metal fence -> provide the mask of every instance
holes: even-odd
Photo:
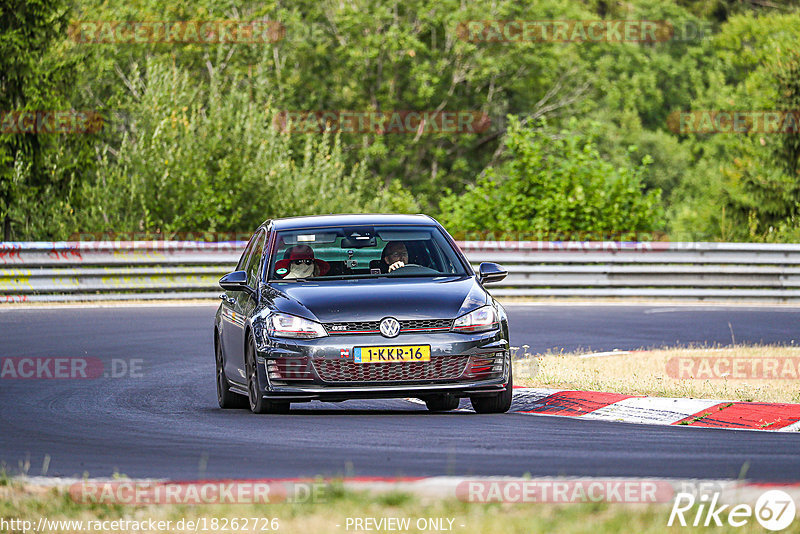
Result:
[[[507,297],[600,297],[696,299],[742,299],[789,301],[800,299],[800,244],[623,242],[505,242],[469,241],[458,243],[474,265],[484,261],[500,262],[510,273],[503,282],[488,286],[493,295]],[[222,275],[233,269],[245,244],[241,242],[131,242],[102,241],[98,242],[0,242],[0,302],[151,299],[215,298],[221,291],[217,283]]]

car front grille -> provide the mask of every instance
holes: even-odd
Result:
[[[452,380],[460,378],[464,372],[469,360],[469,356],[441,356],[431,358],[430,362],[397,362],[357,364],[351,360],[323,359],[313,360],[313,364],[320,378],[326,382],[398,382],[440,380]]]
[[[379,333],[380,321],[362,321],[360,322],[351,322],[325,323],[324,326],[329,335],[362,334],[370,334]],[[421,319],[419,320],[404,320],[400,321],[400,333],[408,332],[419,333],[449,331],[453,323],[453,319]]]
[[[374,333],[379,332],[379,321],[365,321],[363,322],[349,322],[329,323],[325,323],[324,326],[327,331],[330,335],[345,334]]]
[[[454,321],[450,319],[432,319],[430,320],[414,320],[400,321],[401,328],[401,332],[408,331],[427,331],[446,330],[450,330]]]

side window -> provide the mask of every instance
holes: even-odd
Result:
[[[246,270],[247,261],[249,258],[250,254],[260,232],[256,232],[251,238],[246,246],[244,251],[237,265],[236,271]]]
[[[263,255],[265,241],[264,237],[266,233],[260,232],[254,247],[247,267],[248,275],[247,279],[249,287],[256,287],[257,277],[258,279],[258,271],[261,264],[261,259]]]
[[[276,252],[275,248],[270,249],[271,241],[273,236],[273,232],[271,230],[267,230],[263,244],[264,248],[262,253],[265,258],[264,262],[264,268],[260,274],[262,278],[262,282],[266,282],[268,277],[267,274],[268,274],[269,262],[271,261],[271,257],[269,256],[270,250],[274,253]]]

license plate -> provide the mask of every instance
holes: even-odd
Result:
[[[430,361],[430,346],[396,346],[374,347],[354,347],[354,362],[359,364],[366,363],[412,362],[423,362]]]

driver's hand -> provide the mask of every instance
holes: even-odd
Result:
[[[389,272],[391,272],[397,269],[405,266],[404,262],[400,261],[397,261],[389,266]]]

